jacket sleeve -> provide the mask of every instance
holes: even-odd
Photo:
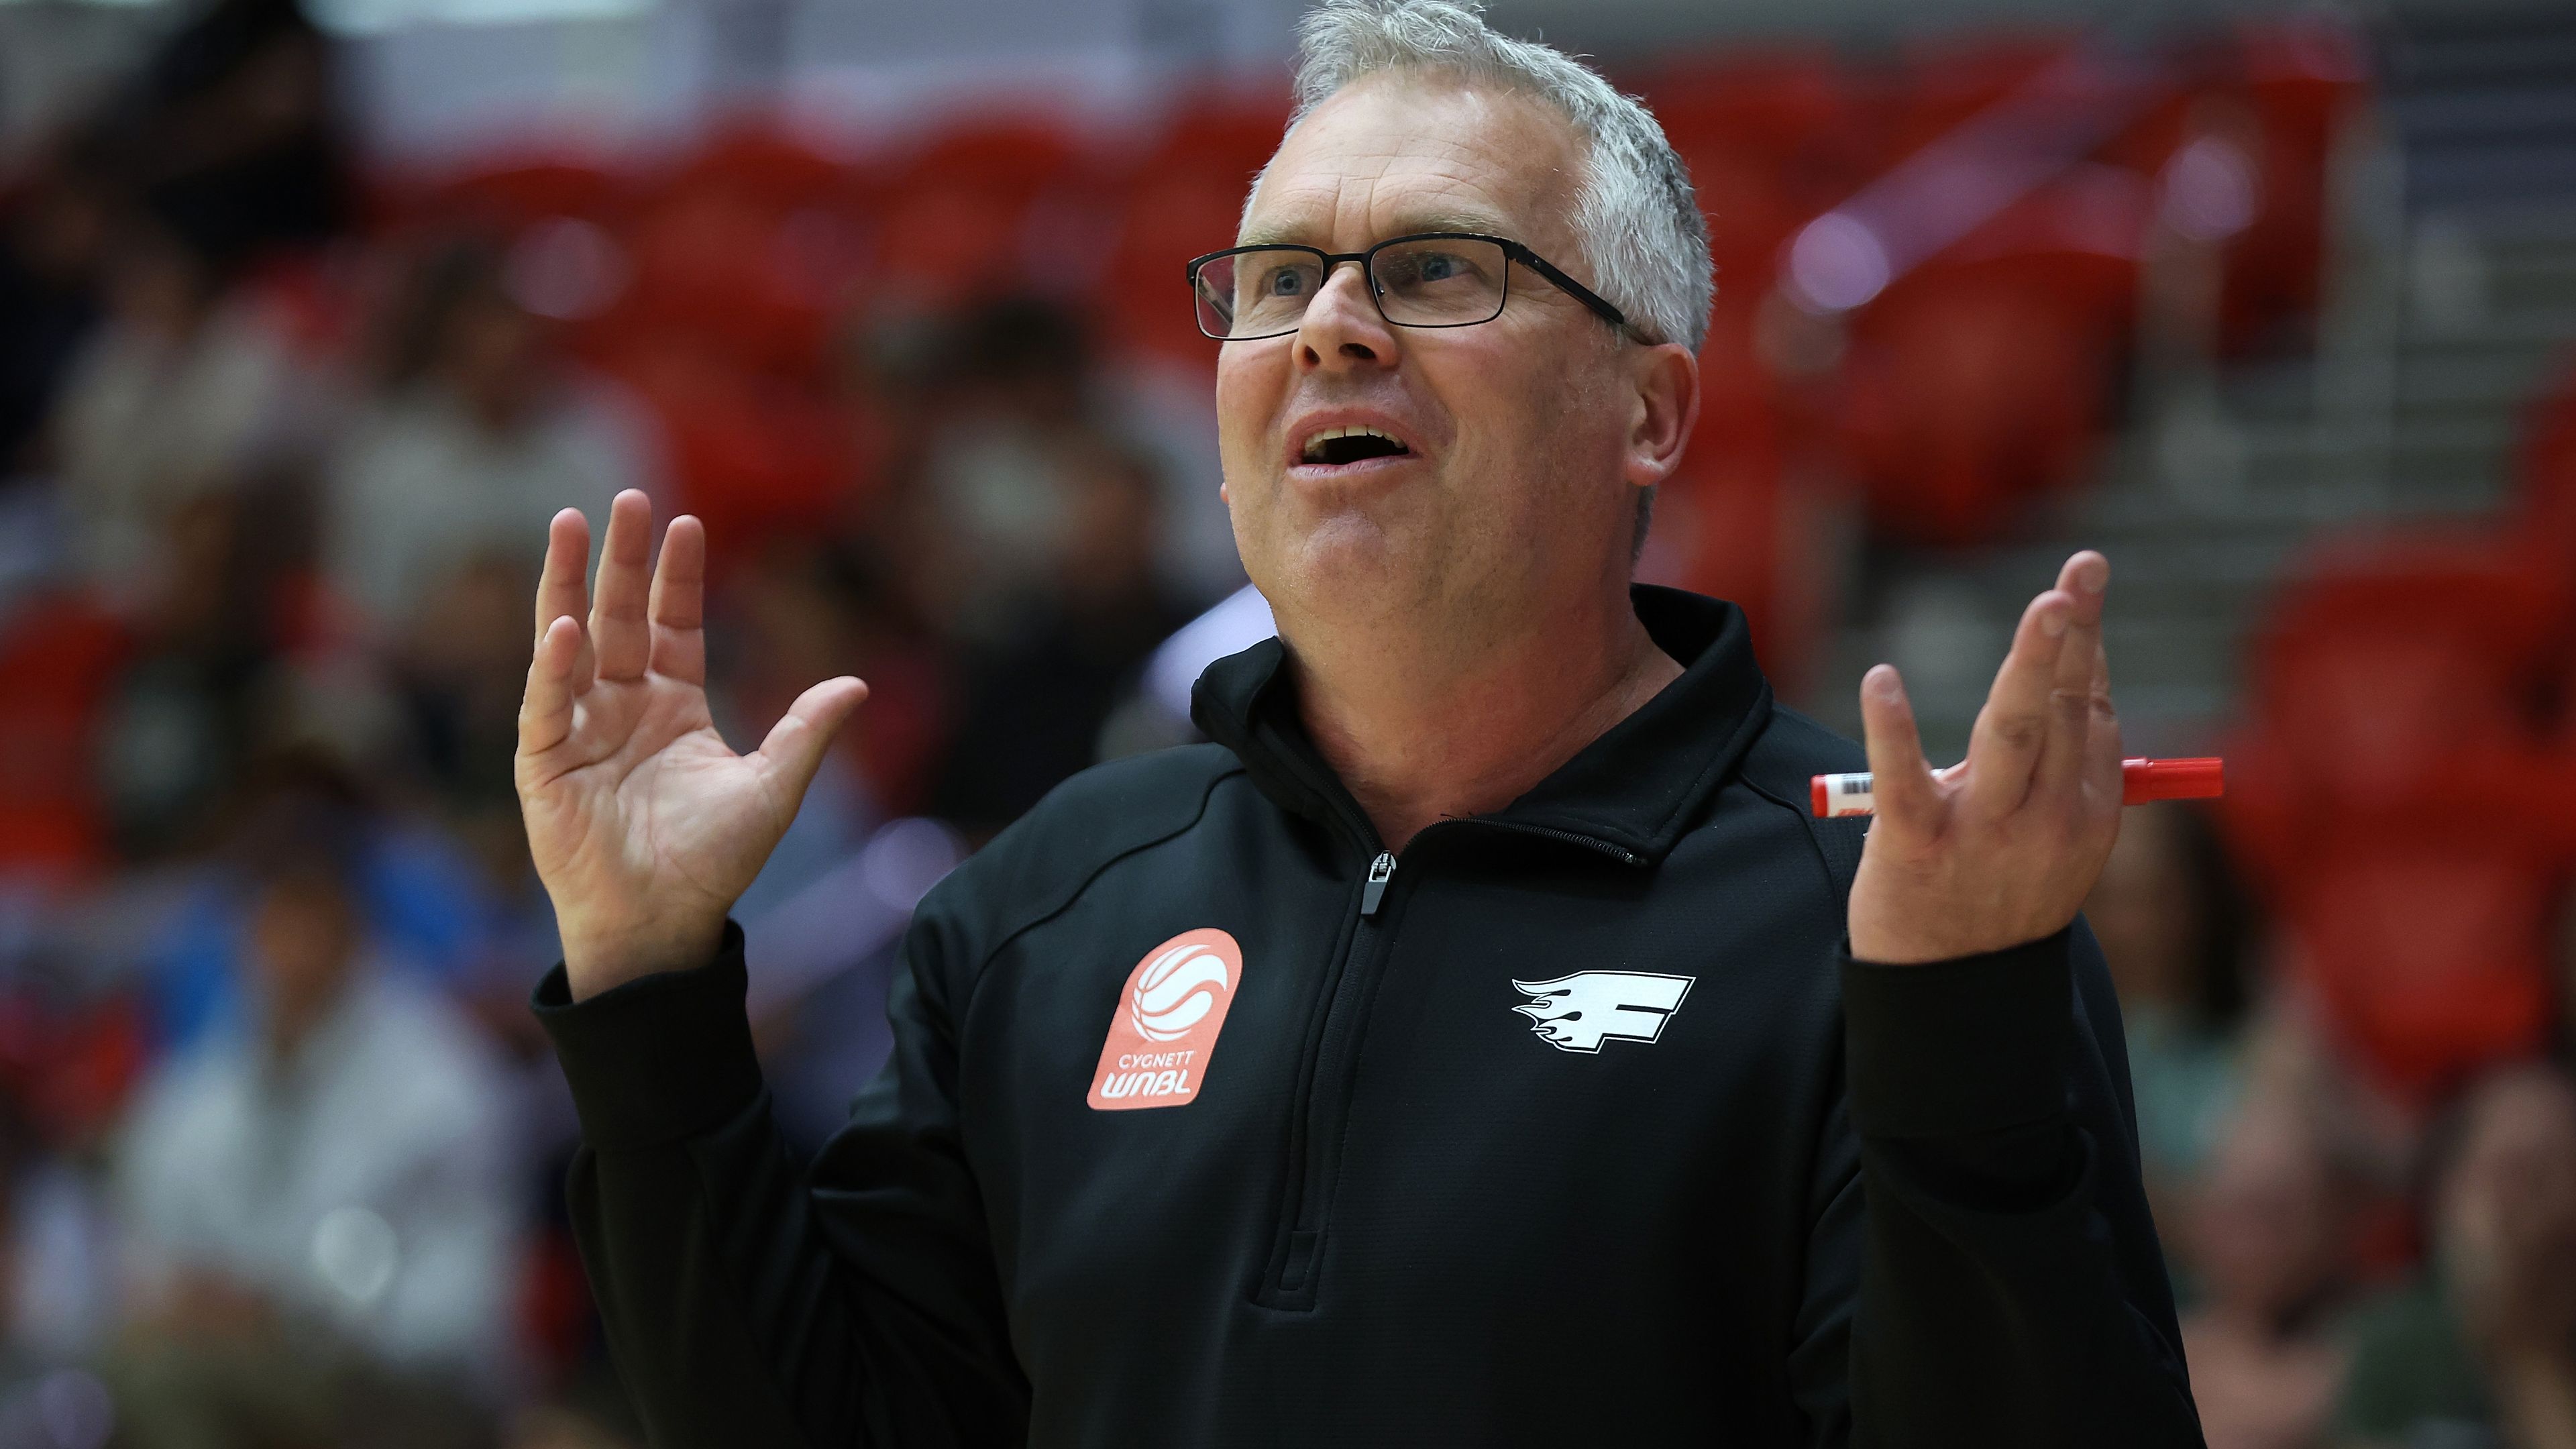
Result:
[[[570,1168],[569,1209],[612,1355],[653,1445],[953,1446],[1016,1443],[1024,1436],[1029,1392],[1011,1351],[982,1209],[956,1130],[957,1044],[940,1001],[939,930],[917,919],[889,1000],[894,1055],[808,1170],[791,1159],[773,1122],[744,1011],[743,933],[730,921],[716,960],[693,971],[646,977],[573,1005],[560,964],[538,986],[534,1000],[573,1090],[584,1136]]]
[[[2115,1002],[2099,947],[2080,920],[2059,934],[1998,953],[1913,967],[1839,960],[1844,1007],[1845,1094],[1820,1151],[1806,1295],[1791,1364],[1821,1446],[2201,1446],[2168,1280],[2141,1183],[2126,1060]]]

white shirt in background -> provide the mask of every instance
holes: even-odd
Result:
[[[421,386],[379,403],[360,415],[330,462],[324,506],[324,567],[335,593],[360,607],[380,631],[393,631],[417,616],[427,592],[467,561],[486,554],[521,559],[533,577],[545,550],[548,520],[564,506],[579,508],[590,518],[595,565],[612,498],[627,486],[653,490],[650,433],[639,412],[605,389],[566,389],[563,400],[505,434],[483,426],[444,389]]]
[[[394,1367],[464,1373],[490,1385],[508,1368],[518,1242],[501,1074],[472,1025],[445,1001],[385,970],[365,969],[287,1064],[274,1063],[248,1032],[224,1032],[168,1064],[144,1090],[121,1145],[116,1182],[129,1259],[146,1291],[176,1269],[213,1270],[267,1294],[283,1307],[321,1316]]]

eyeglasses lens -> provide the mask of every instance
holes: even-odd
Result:
[[[1500,246],[1484,241],[1441,238],[1402,242],[1380,248],[1370,260],[1370,281],[1385,319],[1398,325],[1428,327],[1460,326],[1488,321],[1500,314],[1505,300],[1507,255]],[[1205,335],[1222,340],[1268,337],[1296,331],[1310,302],[1324,285],[1323,265],[1314,253],[1288,248],[1264,248],[1214,258],[1198,270],[1196,293],[1198,323]]]

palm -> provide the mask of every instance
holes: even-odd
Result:
[[[1972,734],[1967,761],[1943,771],[1928,769],[1901,681],[1892,667],[1880,664],[1864,678],[1861,704],[1878,805],[1848,903],[1850,948],[1859,959],[1891,963],[1933,961],[1993,950],[2052,934],[2072,920],[2112,848],[2121,806],[2120,741],[2100,628],[2109,561],[2084,550],[2067,559],[2056,586],[2031,601]]]
[[[538,602],[539,635],[522,712],[517,777],[534,863],[556,906],[575,995],[585,996],[645,972],[695,964],[713,944],[723,920],[791,822],[831,734],[865,692],[855,679],[832,679],[807,690],[755,754],[736,754],[715,731],[705,696],[702,615],[704,538],[694,518],[675,519],[648,588],[645,567],[651,513],[641,494],[629,493],[613,507],[596,602],[582,628],[587,527],[577,512],[557,516]]]

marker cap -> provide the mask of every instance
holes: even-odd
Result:
[[[2123,804],[2135,804],[2164,800],[2213,798],[2223,794],[2223,761],[2218,758],[2182,758],[2174,759],[2132,759],[2123,762]]]

